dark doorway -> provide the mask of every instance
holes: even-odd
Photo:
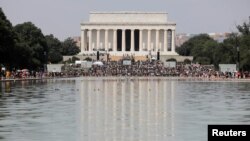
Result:
[[[125,30],[125,44],[126,48],[125,46],[125,51],[130,51],[131,45],[131,30]]]
[[[117,32],[117,51],[122,51],[122,30],[118,29]]]
[[[135,42],[134,43],[135,51],[139,51],[139,45],[140,47],[139,41],[139,37],[140,39],[139,34],[139,30],[135,30],[134,36],[134,40]]]

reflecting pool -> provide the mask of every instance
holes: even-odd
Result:
[[[33,81],[0,82],[0,140],[9,141],[32,141],[36,140],[43,141],[51,140],[56,141],[114,141],[153,141],[163,141],[167,140],[174,141],[207,141],[207,124],[250,124],[250,82],[236,82],[226,81],[222,82],[208,81],[181,80],[177,79],[141,78],[77,78],[75,79],[56,79]]]

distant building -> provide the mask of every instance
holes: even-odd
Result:
[[[80,48],[81,46],[81,37],[79,36],[75,36],[70,38],[74,39],[72,40],[76,42],[76,46]]]
[[[209,33],[208,35],[215,40],[221,43],[222,41],[223,43],[223,40],[229,37],[230,33]]]

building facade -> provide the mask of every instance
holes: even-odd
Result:
[[[176,23],[169,22],[167,18],[167,13],[161,12],[90,12],[89,22],[81,22],[81,51],[79,55],[86,54],[92,54],[98,51],[103,51],[107,52],[111,55],[117,56],[128,55],[142,56],[143,55],[156,55],[159,50],[161,55],[178,55],[175,51],[175,37]]]

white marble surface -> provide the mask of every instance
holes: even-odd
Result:
[[[166,23],[167,21],[167,13],[161,12],[91,12],[90,14],[90,18],[89,22],[100,23]]]
[[[107,49],[109,43],[110,47],[114,50],[109,52],[110,54],[119,56],[125,54],[142,55],[146,55],[150,51],[155,55],[159,49],[162,55],[178,55],[175,51],[175,34],[176,24],[167,20],[168,13],[164,12],[132,12],[122,11],[120,12],[90,12],[90,16],[89,21],[83,22],[81,24],[81,39],[81,53],[90,53],[95,52],[92,48],[99,49]],[[134,50],[134,42],[139,42],[134,40],[130,40],[131,48],[130,46],[130,51],[125,51],[126,41],[125,34],[124,30],[133,30],[131,31],[140,30],[139,52]],[[122,51],[116,51],[116,36],[113,32],[117,30],[122,30]],[[143,51],[142,48],[142,44],[144,44],[147,50]],[[166,33],[169,29],[172,33],[171,35],[167,35]],[[171,51],[168,51],[167,48],[171,48]],[[105,46],[100,47],[101,44]],[[166,42],[172,42],[169,44]]]

